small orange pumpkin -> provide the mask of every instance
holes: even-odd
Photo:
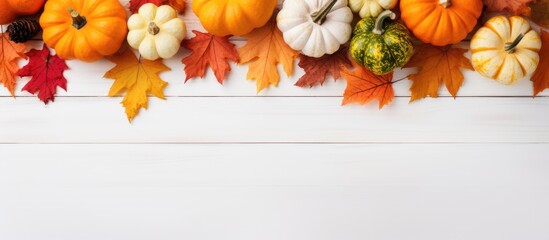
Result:
[[[472,31],[475,26],[483,8],[482,0],[400,0],[401,18],[408,28],[412,31],[415,36],[423,42],[432,44],[438,46],[443,46],[460,42],[467,37],[468,33]]]
[[[31,0],[33,1],[25,0],[0,0],[0,24],[7,24],[9,23],[19,16],[31,15],[37,13],[41,9],[44,4],[45,0]]]
[[[193,0],[192,5],[193,10],[206,30],[210,33],[217,36],[236,35],[244,35],[250,32],[255,28],[265,25],[272,15],[277,4],[277,0],[233,0],[229,1],[225,0]]]
[[[47,45],[55,49],[57,54],[64,59],[77,59],[88,62],[96,61],[105,56],[114,54],[119,50],[127,35],[126,12],[124,8],[118,0],[48,0],[45,6],[44,12],[40,19],[40,24],[43,29],[43,39]]]

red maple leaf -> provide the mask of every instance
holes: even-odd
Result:
[[[219,83],[223,84],[226,74],[232,69],[228,63],[228,59],[235,62],[239,62],[239,56],[237,51],[235,45],[229,42],[229,36],[223,37],[214,36],[208,33],[204,33],[194,30],[193,31],[196,36],[189,40],[185,40],[182,45],[193,52],[190,55],[182,59],[182,63],[185,64],[186,81],[194,77],[204,77],[208,65],[211,67]]]
[[[352,103],[356,103],[364,105],[374,100],[378,100],[380,109],[391,102],[394,97],[394,91],[392,85],[397,82],[403,79],[393,80],[393,71],[385,75],[376,75],[364,67],[353,62],[354,70],[344,67],[341,74],[347,82],[347,87],[344,93],[344,97],[342,105],[346,105]]]
[[[148,3],[152,3],[158,6],[162,5],[163,4],[163,0],[130,0],[129,3],[129,8],[130,12],[135,13],[137,13],[140,7],[145,4]]]
[[[343,47],[335,53],[330,55],[325,55],[319,58],[314,58],[310,57],[300,54],[300,60],[298,65],[305,70],[305,74],[297,81],[295,85],[301,87],[307,86],[312,87],[317,84],[323,85],[325,81],[328,74],[329,74],[336,80],[342,77],[340,73],[344,67],[351,67],[351,63],[347,55],[348,47]]]
[[[57,85],[66,91],[66,87],[67,81],[63,75],[63,72],[69,68],[64,61],[56,55],[52,56],[48,47],[47,47],[45,43],[42,50],[32,49],[26,55],[30,58],[29,63],[18,71],[17,73],[20,77],[31,76],[31,80],[26,84],[22,90],[34,94],[39,90],[38,98],[46,104],[50,101],[54,101],[54,96],[56,92]]]
[[[518,14],[528,12],[528,8],[527,4],[533,0],[483,0],[489,11],[496,11],[498,12],[503,11],[507,11],[513,14]]]

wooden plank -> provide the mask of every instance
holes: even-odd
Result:
[[[397,98],[393,104],[379,111],[375,102],[367,106],[340,106],[341,99],[333,97],[184,97],[170,98],[166,101],[150,98],[150,110],[141,112],[132,124],[128,124],[120,98],[86,97],[60,98],[53,104],[45,106],[36,98],[22,98],[15,100],[7,98],[0,98],[0,143],[145,143],[251,142],[426,142],[549,142],[549,98],[463,98],[456,100],[449,98],[422,101],[408,104],[408,98]]]
[[[240,240],[244,239],[291,240],[314,239],[318,240],[409,239],[543,239],[549,235],[549,174],[549,144],[500,144],[464,145],[431,144],[285,145],[25,145],[0,145],[0,236],[9,240],[43,239],[47,240],[102,239],[106,240],[185,239],[202,240],[217,239]]]

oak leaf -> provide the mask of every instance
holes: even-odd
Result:
[[[186,0],[168,0],[167,3],[175,9],[178,13],[183,14],[185,10],[185,8]]]
[[[533,0],[483,0],[484,4],[487,6],[487,10],[490,11],[497,11],[495,12],[507,11],[513,14],[527,14],[529,11],[528,3],[532,1]]]
[[[354,69],[353,71],[346,67],[342,67],[341,75],[347,82],[347,86],[344,94],[344,98],[342,104],[345,105],[352,103],[356,103],[364,105],[373,100],[378,100],[379,104],[379,109],[381,109],[386,105],[392,102],[394,95],[394,91],[392,85],[401,80],[393,81],[393,71],[385,75],[376,75],[364,67],[352,62]]]
[[[231,70],[228,60],[239,62],[239,57],[235,45],[229,42],[229,36],[223,37],[218,37],[208,33],[204,33],[194,30],[193,31],[196,36],[183,42],[184,47],[189,49],[193,52],[188,56],[182,59],[182,63],[185,64],[186,81],[194,77],[204,77],[208,65],[211,67],[219,83],[223,83],[227,73]]]
[[[292,49],[284,42],[282,34],[276,24],[275,18],[272,18],[265,26],[256,29],[244,36],[249,40],[246,45],[239,49],[240,60],[240,64],[250,63],[248,72],[247,79],[256,80],[257,90],[257,94],[271,85],[277,86],[280,78],[277,67],[277,63],[281,63],[285,72],[289,77],[293,72],[294,66],[294,60],[299,53]]]
[[[323,85],[326,79],[328,74],[332,76],[336,80],[341,78],[340,72],[342,71],[344,67],[351,67],[351,62],[348,57],[348,47],[343,47],[335,53],[329,55],[327,54],[319,58],[315,58],[306,56],[301,54],[299,56],[299,66],[304,69],[305,73],[296,83],[295,85],[301,87],[307,86],[312,87],[318,84]]]
[[[163,4],[163,0],[130,0],[129,3],[129,8],[130,12],[135,14],[136,13],[138,12],[140,7],[145,4],[148,3],[152,3],[156,5],[156,6],[160,6]]]
[[[408,63],[403,68],[408,68],[417,67],[417,73],[411,74],[408,77],[412,82],[410,90],[412,94],[410,102],[430,96],[436,98],[441,84],[445,83],[446,87],[452,96],[455,97],[463,83],[464,77],[460,68],[465,68],[474,71],[473,67],[469,60],[463,55],[469,50],[460,48],[452,48],[451,46],[441,47],[437,47],[427,44],[416,46],[416,52]]]
[[[549,32],[542,30],[541,32],[542,46],[539,52],[540,60],[536,70],[533,74],[531,80],[533,81],[534,91],[534,96],[536,96],[543,91],[549,87]]]
[[[64,60],[63,60],[56,55],[51,56],[49,48],[44,43],[42,50],[33,49],[26,53],[27,57],[29,57],[29,63],[18,71],[17,73],[20,77],[31,76],[31,80],[26,84],[22,90],[34,94],[38,91],[38,98],[46,104],[50,101],[54,101],[54,97],[58,86],[66,91],[67,81],[63,74],[68,68]]]
[[[16,81],[15,77],[17,72],[19,68],[17,61],[22,58],[26,58],[26,55],[23,53],[26,48],[24,44],[20,43],[16,43],[9,40],[8,34],[0,33],[0,83],[3,83],[6,88],[8,89],[12,96],[15,96],[14,93]]]
[[[165,99],[163,91],[167,83],[162,80],[158,75],[164,71],[170,70],[170,68],[163,64],[162,59],[152,61],[135,57],[133,51],[127,49],[121,53],[108,57],[108,59],[117,65],[104,75],[105,78],[110,78],[115,80],[109,92],[109,96],[116,96],[125,92],[126,93],[121,103],[125,107],[128,120],[131,121],[137,114],[141,108],[147,109],[148,103],[148,95],[151,94],[161,99]]]

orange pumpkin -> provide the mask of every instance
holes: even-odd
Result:
[[[0,0],[0,24],[7,24],[9,23],[19,16],[31,15],[37,13],[41,9],[44,4],[45,0],[31,0],[33,1],[25,0]]]
[[[423,42],[432,44],[438,46],[443,46],[460,42],[467,37],[468,33],[472,31],[475,26],[483,8],[482,0],[400,0],[401,18],[408,28],[412,31],[415,36]]]
[[[244,35],[250,32],[255,28],[265,25],[272,15],[277,4],[277,0],[233,0],[229,1],[225,0],[193,0],[192,5],[193,10],[206,30],[210,33],[217,36],[236,35]]]
[[[59,56],[64,59],[78,59],[84,61],[90,62],[98,60],[104,56],[111,55],[118,51],[125,39],[127,34],[126,13],[124,8],[118,0],[48,0],[45,6],[44,12],[40,19],[40,24],[43,29],[43,39],[47,45],[54,48]]]

